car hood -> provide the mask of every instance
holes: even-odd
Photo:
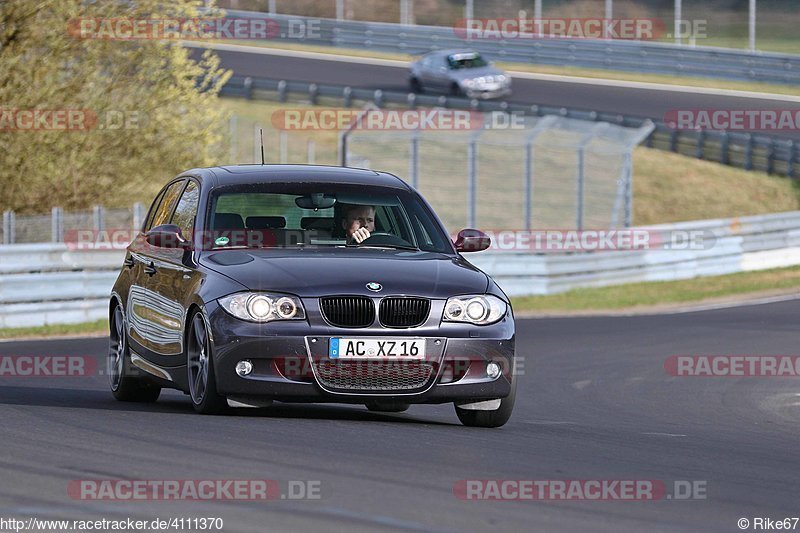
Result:
[[[488,66],[484,67],[474,68],[451,71],[451,77],[456,80],[461,81],[468,79],[472,79],[480,77],[505,75],[504,71],[492,66]]]
[[[389,295],[413,295],[434,298],[444,298],[457,294],[484,293],[488,286],[488,276],[459,256],[417,251],[377,249],[342,249],[324,250],[307,248],[295,250],[238,250],[205,252],[200,259],[201,264],[242,284],[251,290],[284,292],[304,297],[315,297],[340,294]],[[365,286],[371,282],[382,284],[382,290],[378,292],[369,291]]]

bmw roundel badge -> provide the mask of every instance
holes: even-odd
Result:
[[[382,290],[382,285],[376,282],[370,282],[366,284],[366,288],[370,290],[371,291],[378,292]]]

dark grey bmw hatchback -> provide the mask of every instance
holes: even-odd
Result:
[[[513,410],[516,382],[514,375],[515,327],[510,301],[493,280],[462,257],[461,253],[487,249],[490,239],[478,230],[461,230],[454,243],[428,203],[411,187],[392,174],[339,167],[279,165],[249,165],[189,170],[169,182],[157,196],[138,235],[130,245],[110,299],[110,345],[108,363],[111,391],[119,401],[155,402],[164,386],[188,393],[196,412],[213,414],[238,406],[267,407],[272,401],[362,403],[372,411],[401,412],[413,404],[454,403],[457,416],[467,426],[496,427],[506,424]]]

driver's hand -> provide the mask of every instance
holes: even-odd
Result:
[[[352,239],[354,242],[359,244],[370,237],[370,233],[368,229],[363,227],[355,231],[352,235]]]

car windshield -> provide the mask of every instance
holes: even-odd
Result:
[[[461,54],[455,54],[448,56],[448,63],[451,69],[455,70],[462,69],[478,68],[487,66],[488,64],[478,53],[463,53]]]
[[[213,191],[210,199],[203,248],[207,249],[320,247],[408,249],[447,253],[453,252],[448,236],[426,206],[415,195],[406,190],[381,187],[370,188],[366,192],[364,186],[304,183],[300,184],[265,184],[222,187]],[[370,237],[357,244],[349,233],[364,225],[370,232]]]

